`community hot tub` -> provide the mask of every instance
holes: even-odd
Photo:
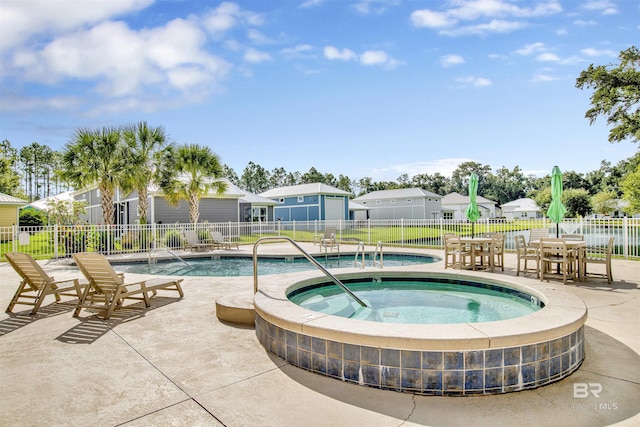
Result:
[[[508,295],[519,295],[539,308],[531,313],[506,320],[439,324],[390,323],[350,318],[337,316],[307,309],[291,302],[288,297],[306,289],[317,287],[328,280],[324,277],[261,286],[254,299],[257,337],[265,348],[295,366],[344,381],[384,389],[428,395],[474,395],[502,393],[539,387],[560,380],[578,369],[584,358],[584,326],[587,316],[586,305],[577,297],[548,284],[525,286],[514,281],[453,273],[396,271],[390,272],[340,274],[339,279],[348,283],[356,278],[376,281],[433,279],[439,281],[467,283],[479,288],[505,288]]]

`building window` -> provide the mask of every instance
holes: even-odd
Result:
[[[280,204],[282,204],[286,201],[285,200],[284,198],[280,198],[279,201]]]
[[[297,199],[298,203],[303,203],[304,201],[304,196],[298,196]]]
[[[382,203],[381,202],[380,200],[376,200],[376,204],[378,205]]]
[[[392,204],[396,204],[396,200],[395,199],[391,199],[390,202]]]
[[[453,212],[444,212],[443,214],[443,218],[446,219],[453,219]]]
[[[368,202],[364,201],[360,203],[363,205],[367,205],[367,203]]]
[[[412,199],[406,199],[406,204],[412,204]]]

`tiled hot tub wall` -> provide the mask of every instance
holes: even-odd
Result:
[[[464,395],[495,394],[539,387],[566,377],[579,367],[584,358],[584,338],[583,327],[568,335],[552,340],[515,347],[461,351],[421,351],[381,348],[339,342],[310,336],[284,329],[266,321],[260,315],[256,315],[256,334],[263,347],[291,364],[310,371],[345,381],[377,388],[428,395]]]

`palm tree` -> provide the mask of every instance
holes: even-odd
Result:
[[[123,136],[126,146],[126,153],[128,172],[123,184],[124,191],[136,190],[138,197],[138,203],[140,219],[140,224],[146,224],[148,213],[148,188],[160,171],[160,165],[166,146],[167,139],[164,127],[148,127],[146,120],[133,125],[126,126],[123,130]]]
[[[181,199],[188,200],[190,223],[197,223],[199,216],[199,205],[200,199],[208,194],[213,190],[219,195],[223,194],[227,188],[226,182],[219,179],[223,176],[223,169],[219,156],[208,147],[195,144],[185,144],[174,150],[168,150],[164,162],[171,167],[163,167],[164,175],[160,182],[161,187],[168,202],[173,205],[178,204]]]
[[[66,144],[62,154],[62,169],[61,174],[62,178],[70,183],[76,188],[80,188],[97,184],[101,199],[101,205],[103,212],[104,223],[111,226],[114,222],[114,193],[123,181],[126,160],[124,155],[120,129],[111,127],[104,127],[100,130],[94,130],[83,128],[76,130],[72,140]]]

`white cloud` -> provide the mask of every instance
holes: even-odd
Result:
[[[560,58],[556,55],[552,53],[548,52],[544,52],[546,53],[542,53],[535,57],[536,61],[545,62],[559,62]]]
[[[244,55],[244,61],[251,63],[259,63],[272,60],[272,58],[270,54],[263,52],[257,50],[252,48],[248,48]]]
[[[216,8],[205,16],[202,21],[205,28],[214,35],[219,37],[234,28],[240,25],[258,26],[263,24],[263,19],[259,14],[243,10],[235,3],[227,2],[223,2]]]
[[[380,65],[385,63],[389,61],[389,57],[387,55],[384,51],[366,51],[360,55],[360,60],[361,64],[367,66],[376,65]]]
[[[394,6],[399,4],[399,0],[360,0],[353,5],[357,12],[364,15],[375,14],[379,15],[384,13],[389,7]]]
[[[584,9],[595,11],[601,11],[602,15],[607,15],[618,14],[619,10],[614,2],[610,0],[591,0],[586,2],[583,6]]]
[[[324,4],[325,0],[307,0],[298,6],[298,7],[302,9],[315,7],[320,6],[323,2]]]
[[[546,51],[546,48],[543,42],[536,42],[534,43],[528,44],[521,48],[516,50],[515,53],[519,55],[525,56],[540,52]]]
[[[591,20],[589,21],[581,20],[577,20],[573,22],[574,25],[579,26],[594,26],[598,25],[596,21]]]
[[[446,68],[449,67],[461,64],[463,64],[465,61],[463,57],[459,55],[455,55],[451,54],[450,55],[446,55],[441,57],[440,60],[441,65]]]
[[[362,66],[380,66],[387,69],[394,69],[401,65],[401,62],[389,57],[386,52],[379,50],[372,50],[366,51],[359,55],[349,49],[345,48],[341,50],[332,46],[326,46],[324,49],[324,57],[330,60],[341,60],[343,61],[358,60]]]
[[[326,59],[333,60],[340,60],[345,61],[354,60],[358,57],[356,53],[349,49],[345,48],[341,50],[335,47],[331,46],[326,46],[324,49],[324,55]]]
[[[252,28],[248,30],[247,35],[248,39],[252,42],[256,44],[263,45],[268,45],[276,43],[274,40],[266,36],[261,32],[256,29]]]
[[[61,3],[53,1],[39,0],[41,1],[6,1],[0,3],[0,28],[2,28],[2,37],[0,37],[0,53],[20,45],[37,35],[57,33],[76,30],[88,25],[96,24],[112,18],[141,10],[152,4],[153,0],[86,1]]]
[[[491,80],[487,78],[482,77],[478,77],[468,76],[469,77],[464,77],[456,79],[456,83],[457,82],[464,86],[468,86],[469,85],[479,87],[491,86],[492,84]]]
[[[514,3],[502,0],[463,0],[455,2],[451,2],[451,7],[443,11],[436,11],[428,9],[415,10],[411,15],[411,21],[414,26],[439,29],[441,34],[453,36],[472,34],[499,33],[511,32],[529,26],[521,20],[557,14],[563,11],[559,2],[555,0],[537,2],[531,7],[521,7]],[[472,22],[479,21],[479,23],[454,27],[464,22]]]
[[[445,13],[432,11],[426,9],[424,10],[420,10],[414,11],[411,15],[411,20],[414,26],[419,27],[436,28],[440,28],[452,26],[456,24],[459,21],[449,16]]]
[[[69,33],[55,39],[38,50],[34,48],[17,50],[13,57],[12,66],[23,74],[24,79],[37,82],[52,83],[67,79],[79,79],[95,83],[95,90],[107,97],[133,96],[147,86],[168,85],[167,89],[188,90],[199,90],[224,78],[232,66],[225,61],[204,51],[206,36],[193,21],[176,19],[161,27],[134,31],[122,22],[106,22],[85,30]]]
[[[306,44],[300,44],[302,45],[297,45],[292,48],[283,48],[280,52],[286,59],[301,58],[308,58],[315,57],[315,49],[312,45]]]
[[[534,82],[546,82],[559,80],[559,78],[555,77],[545,74],[537,74],[532,77],[531,81]]]
[[[617,55],[614,51],[610,50],[599,50],[592,48],[586,48],[581,50],[581,53],[585,55],[590,57],[607,56],[616,57]]]

